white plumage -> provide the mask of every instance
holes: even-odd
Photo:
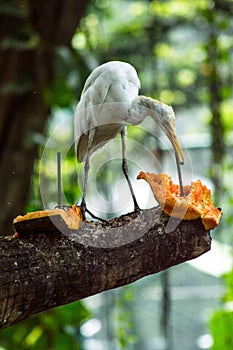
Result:
[[[89,167],[89,156],[100,147],[120,133],[122,138],[122,168],[129,185],[133,200],[135,209],[139,209],[128,174],[125,150],[125,133],[127,124],[137,125],[143,121],[146,116],[151,116],[162,129],[171,141],[175,151],[176,155],[180,184],[182,189],[182,182],[179,165],[184,160],[182,150],[176,136],[175,127],[175,116],[171,107],[156,100],[143,96],[138,96],[140,86],[140,82],[135,69],[128,63],[117,61],[113,61],[104,64],[94,69],[87,79],[82,92],[81,97],[76,109],[75,116],[75,142],[77,154],[77,158],[79,162],[85,161],[85,171],[83,193],[81,207],[84,217],[86,209],[86,190]]]
[[[77,106],[75,114],[75,137],[78,161],[81,162],[85,160],[87,153],[87,145],[90,130],[94,129],[94,137],[90,153],[92,153],[99,147],[116,136],[121,130],[124,125],[129,121],[128,109],[130,108],[132,100],[139,94],[140,82],[135,69],[129,64],[124,62],[114,61],[103,64],[96,68],[87,79],[82,92],[80,101]]]

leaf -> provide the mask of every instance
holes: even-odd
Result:
[[[72,105],[73,99],[74,97],[71,89],[68,84],[66,80],[61,78],[56,78],[53,82],[51,86],[46,90],[44,94],[47,105],[51,107],[60,106],[58,107],[64,108]]]
[[[233,349],[233,339],[232,335],[233,323],[233,311],[228,311],[222,310],[214,313],[210,321],[210,326],[211,332],[213,336],[213,345],[211,349],[214,350],[228,350]]]

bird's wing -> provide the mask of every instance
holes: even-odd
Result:
[[[98,128],[98,133],[99,137],[96,136],[93,140],[93,147],[98,148],[99,143],[106,142],[116,135],[117,132],[110,133],[112,126],[104,127],[108,125],[118,123],[118,130],[120,130],[122,124],[127,122],[125,115],[128,114],[128,105],[136,95],[137,96],[140,83],[135,70],[132,66],[127,63],[115,61],[104,64],[96,68],[87,79],[82,92],[80,101],[77,106],[75,114],[75,139],[78,158],[79,161],[83,161],[86,155],[88,134],[90,130]],[[101,128],[101,133],[99,132]]]
[[[104,69],[100,66],[93,71],[87,79],[82,92],[81,97],[76,109],[75,114],[75,140],[77,152],[78,160],[82,161],[85,159],[87,148],[88,131],[99,126],[100,121],[99,117],[103,106],[106,101],[109,91],[111,87],[111,79],[109,75]]]
[[[90,128],[89,122],[90,118],[88,118],[89,113],[87,108],[88,102],[86,99],[81,99],[76,108],[74,119],[74,130],[75,146],[77,154],[78,161],[81,162],[85,159],[87,149],[88,139],[88,132]]]
[[[104,64],[94,69],[87,79],[84,86],[81,96],[81,99],[87,96],[91,99],[92,105],[102,104],[106,102],[131,102],[133,98],[137,96],[140,86],[140,82],[135,69],[129,64],[124,62],[116,61],[112,61]]]
[[[112,80],[108,70],[105,69],[105,68],[107,64],[103,64],[95,69],[89,76],[86,81],[81,95],[81,100],[86,98],[88,96],[92,105],[95,105],[100,104],[105,102]]]

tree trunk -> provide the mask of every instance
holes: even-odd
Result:
[[[77,300],[110,289],[125,285],[146,276],[163,270],[175,265],[194,258],[210,250],[211,242],[209,232],[205,230],[200,220],[186,221],[173,220],[173,231],[166,232],[170,218],[158,208],[144,210],[139,213],[132,213],[110,221],[106,224],[91,222],[83,222],[79,230],[75,231],[70,230],[62,233],[55,227],[53,232],[31,234],[15,239],[5,237],[0,239],[0,291],[0,328],[6,327],[41,311]]]
[[[0,211],[1,215],[0,228],[0,235],[6,234],[12,231],[11,222],[18,212],[24,212],[28,197],[30,186],[30,182],[34,161],[37,156],[36,136],[43,133],[49,110],[44,98],[44,92],[53,81],[55,73],[56,49],[62,45],[69,46],[73,34],[87,6],[88,1],[66,0],[55,0],[45,1],[31,0],[27,2],[8,1],[0,5],[0,72],[1,80],[0,97],[1,101],[0,112],[0,174],[1,192]]]

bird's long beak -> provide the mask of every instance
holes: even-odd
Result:
[[[184,157],[182,149],[178,139],[176,135],[175,124],[175,116],[172,108],[165,104],[159,101],[145,96],[141,95],[134,98],[134,103],[136,107],[140,107],[139,113],[145,116],[150,115],[161,128],[167,136],[171,142],[175,151],[177,159],[181,165],[184,163]],[[170,119],[169,117],[170,114]]]
[[[135,113],[137,115],[142,115],[144,119],[146,115],[147,116],[151,116],[155,121],[161,128],[171,142],[175,152],[178,174],[180,189],[180,195],[183,196],[184,194],[182,180],[180,165],[184,163],[184,157],[182,149],[179,141],[176,134],[175,125],[175,116],[172,108],[165,104],[152,98],[140,95],[136,97],[133,101],[132,105],[133,105],[131,113]]]
[[[168,123],[164,123],[163,125],[160,125],[162,129],[167,136],[170,141],[171,142],[175,152],[177,160],[181,165],[184,164],[184,156],[183,151],[181,147],[180,143],[177,137],[176,132],[173,126],[172,125]]]
[[[180,188],[180,195],[183,196],[184,196],[183,182],[182,179],[181,170],[180,165],[184,164],[184,156],[183,151],[181,147],[180,143],[177,137],[175,129],[170,123],[166,122],[159,126],[161,127],[161,128],[167,136],[170,141],[171,142],[175,152],[177,169],[178,173],[179,184]]]

